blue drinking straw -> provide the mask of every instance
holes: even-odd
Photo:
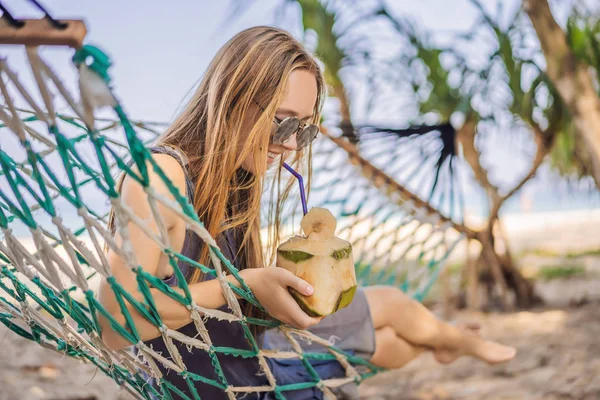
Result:
[[[304,215],[306,215],[308,211],[307,206],[302,176],[286,163],[283,163],[283,166],[292,174],[296,177],[299,183],[302,206]]]

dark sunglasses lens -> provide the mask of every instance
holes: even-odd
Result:
[[[316,137],[317,136],[319,131],[318,126],[314,125],[308,125],[307,127],[303,129],[301,133],[298,136],[298,148],[302,148],[308,146]]]
[[[283,144],[287,140],[298,130],[300,122],[297,117],[289,117],[282,121],[277,129],[275,134],[273,138],[273,144]]]

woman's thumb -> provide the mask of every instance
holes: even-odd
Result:
[[[300,293],[309,296],[314,293],[314,288],[309,283],[302,279],[296,276],[292,273],[286,270],[288,272],[287,276],[286,285],[294,289]]]

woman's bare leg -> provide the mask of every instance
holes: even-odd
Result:
[[[516,352],[514,348],[480,338],[477,334],[467,329],[461,329],[439,320],[423,305],[411,299],[396,287],[366,287],[365,291],[376,331],[386,327],[392,328],[397,336],[407,342],[417,347],[425,347],[438,353],[440,361],[450,361],[462,355],[469,355],[492,364],[505,362],[515,357]]]
[[[394,369],[400,368],[407,364],[411,361],[427,350],[424,347],[416,346],[397,336],[393,328],[388,325],[376,330],[376,350],[370,361],[374,364],[383,368]]]
[[[415,345],[398,336],[393,328],[389,326],[385,326],[376,330],[376,350],[370,361],[374,364],[378,366],[390,369],[397,369],[404,366],[416,358],[424,352],[433,349]],[[455,352],[443,350],[437,350],[432,353],[437,361],[442,364],[447,364],[451,363],[457,359],[459,355]],[[464,328],[476,333],[479,329],[479,326],[465,325]]]

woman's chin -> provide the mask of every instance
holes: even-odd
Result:
[[[267,167],[268,169],[272,167],[274,165],[278,165],[280,160],[280,156],[278,156],[274,158],[272,157],[267,157]]]

